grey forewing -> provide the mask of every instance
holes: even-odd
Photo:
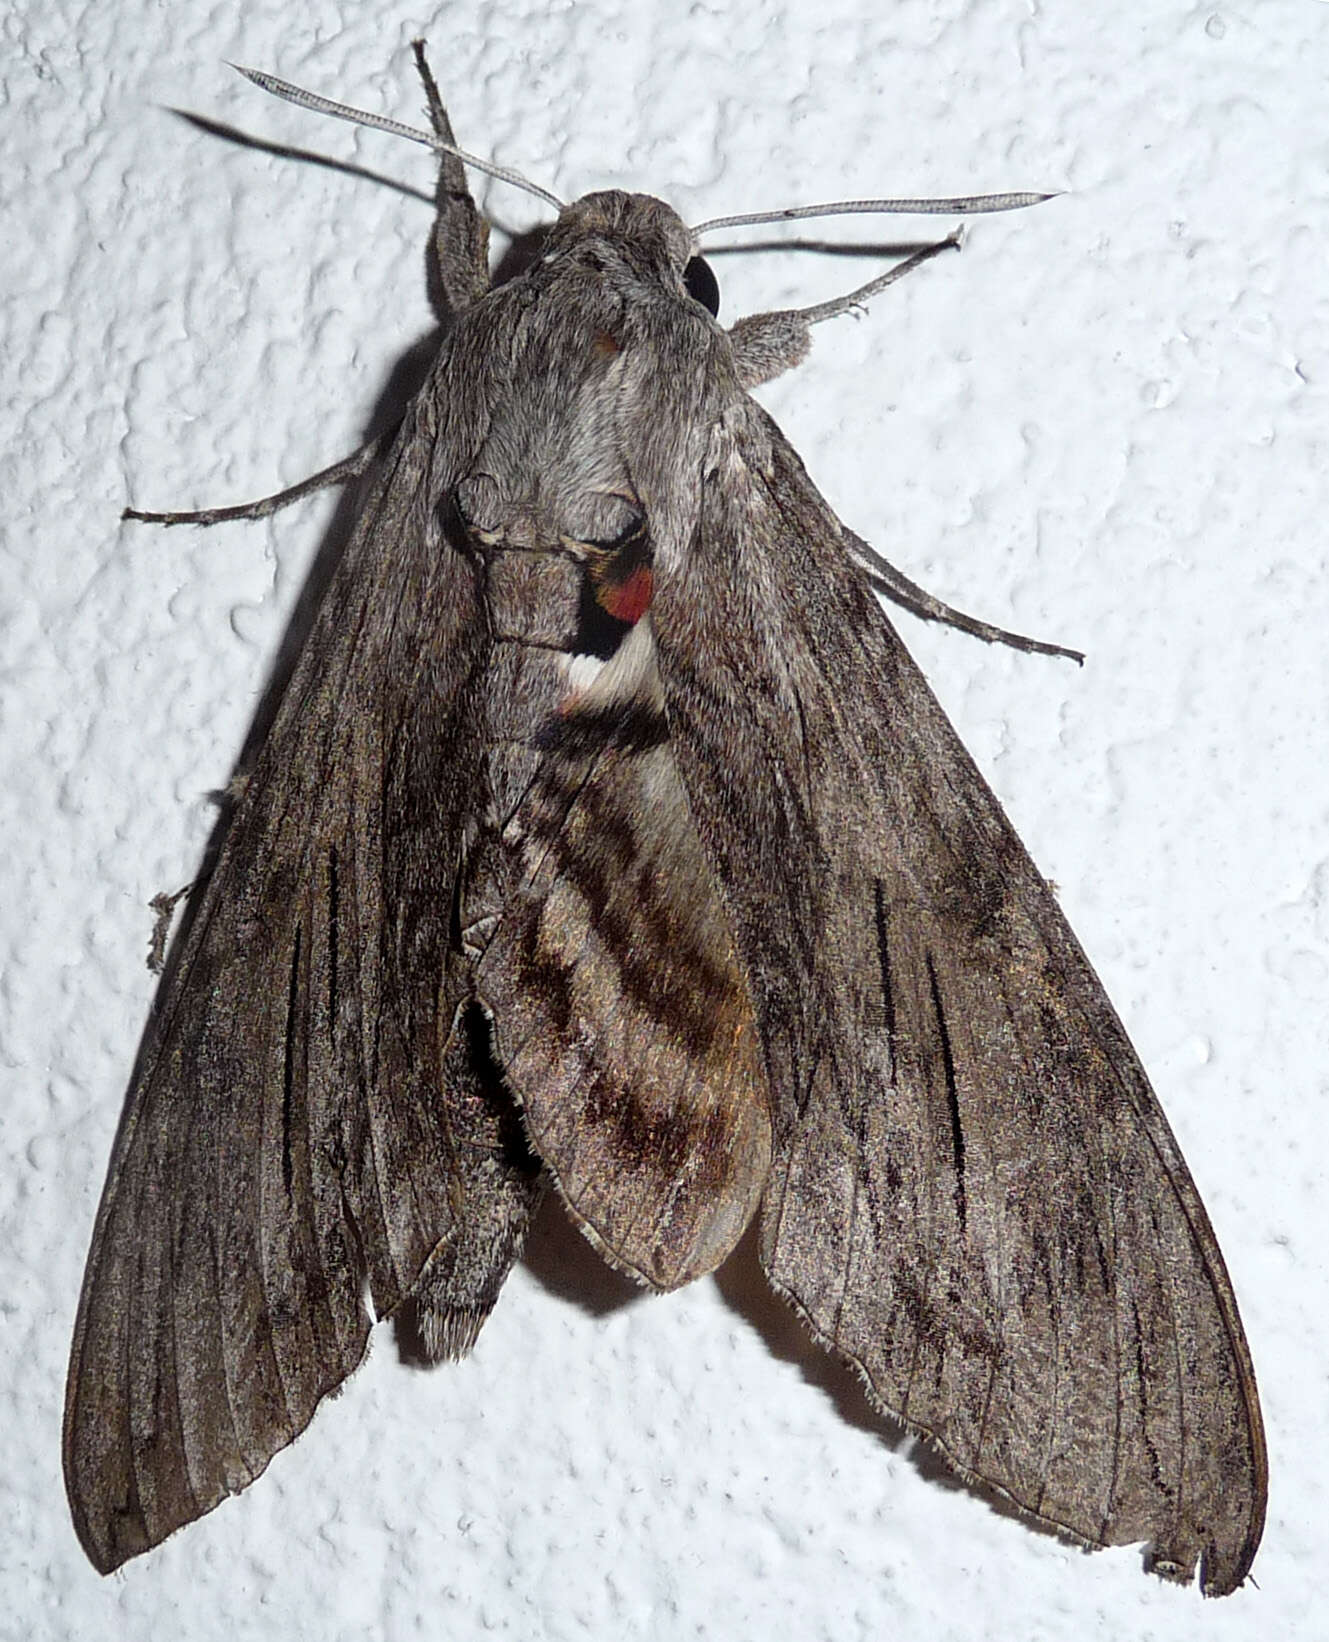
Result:
[[[1138,1059],[1058,907],[847,554],[837,524],[785,441],[754,406],[736,406],[712,427],[690,553],[659,557],[655,606],[661,684],[676,759],[752,991],[774,1103],[773,1165],[762,1209],[761,1258],[771,1279],[828,1347],[857,1364],[883,1406],[936,1441],[961,1473],[996,1486],[1025,1511],[1092,1544],[1151,1540],[1157,1566],[1188,1578],[1200,1559],[1206,1591],[1229,1592],[1246,1576],[1264,1518],[1265,1456],[1253,1375],[1229,1281],[1207,1217]]]

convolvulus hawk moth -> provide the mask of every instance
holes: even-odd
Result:
[[[802,359],[810,324],[853,301],[721,325],[697,235],[658,199],[609,191],[560,206],[538,259],[520,278],[491,290],[486,240],[442,106],[421,59],[441,163],[435,262],[451,318],[431,373],[395,435],[319,478],[371,473],[364,506],[262,746],[235,787],[228,832],[173,957],[119,1133],[93,1239],[73,1346],[65,1424],[65,1473],[78,1536],[98,1569],[110,1570],[253,1481],[364,1355],[367,1282],[380,1318],[413,1299],[432,1355],[465,1354],[493,1305],[547,1182],[606,1259],[665,1291],[717,1267],[757,1215],[764,1271],[822,1344],[859,1369],[879,1405],[1031,1516],[1090,1545],[1149,1540],[1157,1569],[1225,1594],[1247,1575],[1264,1521],[1265,1455],[1253,1374],[1234,1299],[1208,1219],[1137,1056],[1057,905],[879,607],[873,583],[928,615],[945,615],[838,523],[750,389]],[[944,205],[993,209],[1027,201],[1010,196]],[[222,513],[259,516],[285,497]]]

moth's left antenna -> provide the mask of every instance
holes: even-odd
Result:
[[[465,164],[532,194],[561,212],[565,203],[548,190],[530,181],[514,170],[471,154],[443,141],[432,133],[424,132],[384,116],[364,112],[305,90],[265,72],[231,64],[242,75],[265,91],[301,107],[419,143],[435,151],[451,154]]]
[[[717,217],[692,226],[691,232],[698,237],[714,229],[854,214],[859,215],[894,214],[958,215],[992,213],[1026,208],[1053,198],[1056,194],[1045,192],[1008,192],[986,195],[932,198],[890,198],[847,200]]]

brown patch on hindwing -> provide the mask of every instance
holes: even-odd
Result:
[[[768,1094],[751,1008],[726,921],[696,836],[661,714],[638,698],[605,706],[593,702],[544,731],[549,745],[536,780],[506,832],[522,861],[521,889],[502,921],[479,969],[480,994],[493,1015],[498,1056],[523,1109],[532,1145],[549,1168],[575,1218],[608,1259],[656,1288],[671,1288],[713,1269],[732,1250],[754,1212],[767,1175],[771,1144]]]

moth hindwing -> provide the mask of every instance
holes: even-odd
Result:
[[[1150,1541],[1155,1567],[1223,1594],[1246,1577],[1263,1525],[1266,1459],[1252,1369],[1223,1259],[1183,1159],[1123,1028],[1049,892],[876,601],[864,545],[837,521],[748,387],[802,357],[811,310],[718,324],[690,229],[658,199],[604,191],[564,207],[525,274],[491,289],[484,227],[455,154],[442,155],[434,256],[447,322],[434,366],[394,435],[323,476],[369,473],[364,504],[172,954],[117,1138],[87,1266],[68,1381],[64,1468],[77,1531],[94,1564],[108,1571],[249,1484],[359,1362],[369,1337],[364,1283],[381,1318],[412,1304],[433,1356],[468,1351],[516,1257],[545,1183],[610,1262],[662,1290],[716,1268],[755,1217],[764,1271],[822,1344],[861,1370],[878,1405],[1032,1518],[1090,1545]],[[436,137],[453,140],[427,77]]]

